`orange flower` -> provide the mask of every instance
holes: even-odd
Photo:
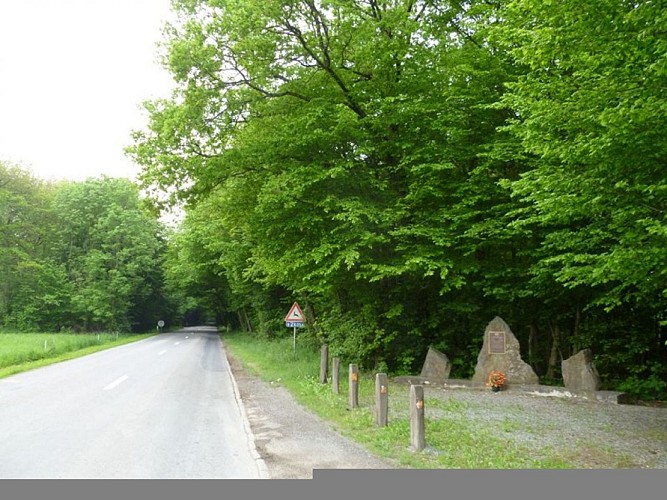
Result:
[[[501,388],[505,386],[506,380],[506,376],[502,371],[494,370],[489,373],[486,386],[490,387],[494,387]]]

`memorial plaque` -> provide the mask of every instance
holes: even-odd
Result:
[[[489,331],[489,354],[505,354],[506,350],[505,336],[505,332],[501,331]]]
[[[472,381],[474,386],[482,386],[486,383],[490,370],[500,370],[506,375],[508,384],[525,385],[539,384],[539,379],[530,365],[526,363],[521,359],[519,342],[505,321],[497,315],[487,326],[484,331],[482,348],[480,350]]]

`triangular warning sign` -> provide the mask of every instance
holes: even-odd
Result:
[[[303,313],[296,301],[292,306],[290,310],[284,320],[284,321],[289,322],[303,322],[305,321]]]

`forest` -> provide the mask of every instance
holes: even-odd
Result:
[[[667,176],[665,172],[667,153],[667,10],[662,0],[468,0],[174,0],[178,19],[165,27],[159,55],[177,85],[171,98],[146,101],[147,126],[133,132],[126,152],[142,169],[138,187],[111,178],[70,185],[37,187],[6,165],[2,175],[15,178],[16,190],[0,179],[1,257],[0,322],[28,327],[137,328],[161,316],[172,321],[207,320],[270,338],[292,335],[282,321],[292,302],[299,301],[309,321],[299,334],[328,344],[332,353],[364,367],[397,374],[418,372],[429,345],[447,354],[453,364],[452,377],[471,376],[487,322],[501,315],[521,342],[522,354],[545,383],[560,383],[560,361],[584,348],[591,348],[605,388],[631,392],[645,398],[664,399],[667,386]],[[158,214],[176,206],[186,214],[176,231],[159,227]],[[40,314],[49,304],[58,314]]]
[[[166,238],[165,230],[155,215],[151,216],[140,196],[139,187],[129,180],[105,178],[91,179],[85,182],[46,182],[36,178],[26,169],[0,161],[0,329],[28,332],[108,332],[151,331],[158,320],[169,311],[169,301],[164,291],[163,266]]]

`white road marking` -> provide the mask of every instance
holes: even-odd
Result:
[[[168,350],[163,350],[159,352],[158,355],[159,356],[160,356],[164,355],[167,351]]]
[[[189,337],[190,336],[185,336],[185,339],[188,339]]]
[[[113,389],[122,383],[129,378],[128,374],[120,377],[111,383],[104,387],[104,390],[109,390]]]
[[[178,345],[181,343],[179,342],[175,342],[174,345]]]

